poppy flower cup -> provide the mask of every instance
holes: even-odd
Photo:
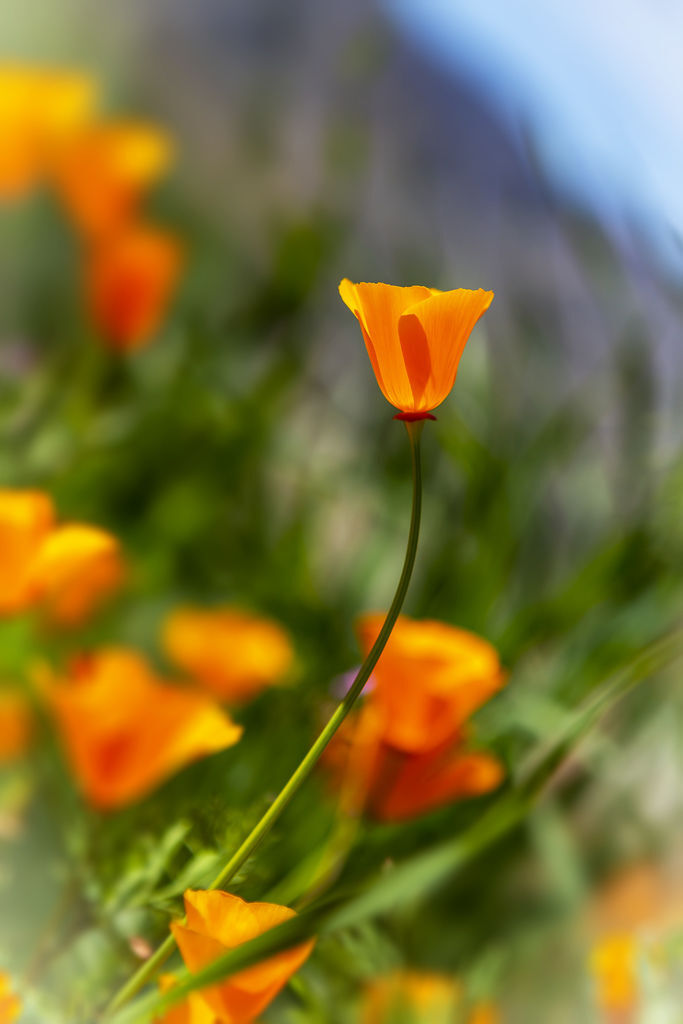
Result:
[[[231,894],[219,890],[205,891],[188,890],[185,894],[186,922],[173,922],[171,929],[186,965],[193,973],[200,970],[230,950],[295,916],[295,912],[287,907],[269,903],[247,902]],[[310,940],[231,976],[226,981],[194,993],[179,1009],[184,1015],[175,1010],[176,1017],[167,1014],[164,1024],[195,1021],[219,1024],[248,1024],[256,1019],[310,955],[315,941]]]
[[[432,418],[431,411],[441,404],[453,388],[463,350],[473,328],[493,301],[493,291],[461,289],[444,292],[424,286],[399,287],[380,283],[354,283],[344,278],[339,287],[340,295],[358,321],[378,384],[386,399],[400,411],[397,418],[412,420]]]

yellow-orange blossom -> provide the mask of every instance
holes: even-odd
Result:
[[[354,283],[344,278],[339,286],[340,296],[358,319],[369,356],[380,388],[389,402],[401,411],[399,418],[410,419],[430,418],[429,413],[447,397],[454,384],[461,356],[472,329],[495,297],[493,291],[460,289],[445,292],[422,286],[401,287],[378,283]]]

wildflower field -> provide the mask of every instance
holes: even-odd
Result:
[[[658,330],[680,348],[681,288],[652,274],[637,303],[629,273],[598,226],[541,189],[459,192],[455,214],[435,177],[448,162],[436,132],[392,174],[396,141],[423,125],[391,92],[396,39],[365,22],[336,45],[333,71],[320,69],[275,8],[201,4],[191,13],[101,12],[94,0],[59,0],[60,13],[0,14],[7,42],[0,72],[0,1024],[680,1024],[683,1019],[683,698],[682,361],[661,356]],[[221,79],[222,60],[254,51],[246,76]],[[416,94],[430,80],[409,58],[400,68]],[[339,85],[333,103],[313,86],[327,74]],[[336,25],[302,5],[302,24]],[[485,162],[463,142],[479,181]],[[281,51],[292,77],[277,76]],[[325,127],[306,135],[306,116]]]

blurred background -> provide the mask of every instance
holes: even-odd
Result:
[[[88,73],[99,83],[101,115],[158,125],[171,154],[145,200],[145,217],[171,236],[182,255],[157,295],[151,322],[128,334],[112,323],[97,240],[75,227],[64,190],[35,187],[0,204],[0,485],[51,494],[60,520],[93,523],[117,537],[130,567],[125,587],[99,615],[66,635],[16,615],[0,623],[0,667],[9,681],[34,694],[31,665],[113,643],[134,646],[162,667],[158,638],[165,616],[176,606],[234,604],[282,623],[296,650],[295,686],[275,689],[235,713],[247,731],[239,746],[186,769],[142,802],[109,816],[83,808],[46,725],[33,752],[1,769],[0,969],[27,981],[25,1021],[81,1021],[138,963],[137,935],[155,944],[186,883],[196,885],[257,816],[309,744],[338,677],[360,661],[352,624],[359,613],[388,606],[407,531],[411,475],[404,433],[376,386],[357,325],[337,296],[339,279],[493,289],[496,299],[465,350],[454,392],[424,432],[425,504],[420,553],[405,611],[469,629],[495,645],[509,674],[507,687],[477,715],[477,737],[502,760],[511,786],[525,757],[556,736],[584,699],[680,627],[683,469],[681,318],[683,306],[680,68],[683,14],[672,0],[550,6],[538,0],[386,0],[374,3],[254,0],[123,0],[106,6],[91,0],[23,1],[0,11],[2,61]],[[265,1013],[271,1021],[364,1021],[358,1002],[370,979],[400,967],[448,974],[508,1022],[680,1022],[683,987],[682,761],[683,705],[676,663],[664,660],[600,724],[524,823],[440,887],[437,895],[320,943],[299,984]],[[313,780],[239,882],[247,899],[265,898],[325,835],[333,815],[324,783]],[[489,797],[451,805],[403,826],[379,826],[362,833],[341,875],[347,885],[469,826]],[[633,945],[596,968],[595,949],[616,930]],[[614,1008],[602,989],[615,970],[631,995]]]

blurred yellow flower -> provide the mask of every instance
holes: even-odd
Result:
[[[9,978],[4,972],[0,971],[0,1024],[12,1024],[17,1021],[21,1013],[22,1007],[21,1002],[17,996],[13,994]]]
[[[44,539],[30,565],[28,575],[28,583],[33,601],[41,606],[47,618],[59,626],[78,626],[103,601],[119,588],[124,576],[124,563],[119,543],[116,538],[104,530],[85,524],[72,523],[58,526]]]
[[[596,999],[599,1007],[606,1011],[625,1012],[637,1008],[639,998],[638,971],[637,963],[638,959],[637,945],[632,935],[626,934],[614,934],[603,939],[594,947],[591,958],[591,967],[596,987]]]
[[[439,1024],[448,1024],[455,1019],[462,1002],[462,986],[452,978],[439,974],[409,970],[400,970],[377,978],[366,988],[361,1019],[362,1024]]]
[[[233,895],[219,891],[189,891],[185,892],[186,923],[174,922],[171,928],[186,965],[190,971],[198,971],[226,952],[244,943],[294,916],[295,912],[287,907],[266,903],[249,903]],[[313,939],[233,975],[224,982],[203,990],[198,994],[204,1006],[209,1008],[214,1017],[208,1017],[196,1001],[185,1003],[185,1016],[166,1016],[163,1024],[248,1024],[254,1020],[275,997],[293,974],[300,968],[313,949]]]
[[[33,718],[30,708],[25,698],[18,691],[2,687],[0,691],[0,762],[7,762],[20,757],[29,746],[32,734]]]
[[[58,679],[45,669],[39,672],[38,683],[57,723],[68,760],[81,790],[92,805],[101,809],[114,809],[140,799],[168,777],[192,761],[230,746],[239,741],[242,731],[209,697],[160,680],[142,656],[135,651],[112,647],[77,659],[64,679]]]
[[[431,972],[403,969],[376,978],[366,987],[361,1016],[361,1024],[453,1024],[455,1020],[466,1022],[463,1013],[463,987],[457,980],[445,975]],[[466,1017],[467,1024],[498,1024],[499,1018],[493,1004],[480,1004]]]
[[[68,138],[90,119],[94,110],[97,92],[96,85],[90,77],[74,71],[63,71],[12,64],[0,66],[0,198],[10,198],[22,194],[45,178],[56,152]]]
[[[286,632],[277,622],[227,607],[214,609],[184,608],[174,612],[168,617],[163,630],[163,646],[168,655],[181,669],[222,700],[236,703],[250,699],[266,687],[282,680],[292,666],[294,655],[292,644]]]
[[[39,491],[0,489],[0,615],[14,614],[29,607],[32,599],[29,577],[30,565],[41,545],[54,526],[55,513],[51,499],[45,494]]]
[[[91,241],[116,232],[136,217],[141,200],[150,186],[159,180],[171,162],[173,147],[169,136],[155,125],[132,121],[94,123],[76,135],[60,150],[53,169],[55,187],[70,218],[83,235]]]
[[[494,296],[492,291],[460,289],[445,292],[422,286],[400,287],[379,283],[353,283],[345,278],[338,287],[342,299],[358,320],[377,381],[386,399],[404,414],[398,418],[412,419],[429,418],[429,413],[447,397],[454,384],[461,356],[472,329],[490,305]]]
[[[488,753],[469,750],[465,724],[470,715],[506,682],[495,648],[473,634],[435,621],[419,622],[400,616],[373,674],[374,688],[367,694],[362,708],[347,720],[328,749],[326,761],[340,790],[345,812],[355,814],[365,810],[382,822],[405,820],[458,799],[479,795],[498,787],[504,776],[501,763]],[[359,633],[365,654],[372,646],[384,619],[381,615],[367,615],[360,620]]]
[[[86,299],[95,326],[109,346],[120,351],[132,351],[144,346],[159,327],[177,282],[182,260],[182,247],[173,234],[149,226],[133,225],[94,247],[88,255],[85,276]]]

